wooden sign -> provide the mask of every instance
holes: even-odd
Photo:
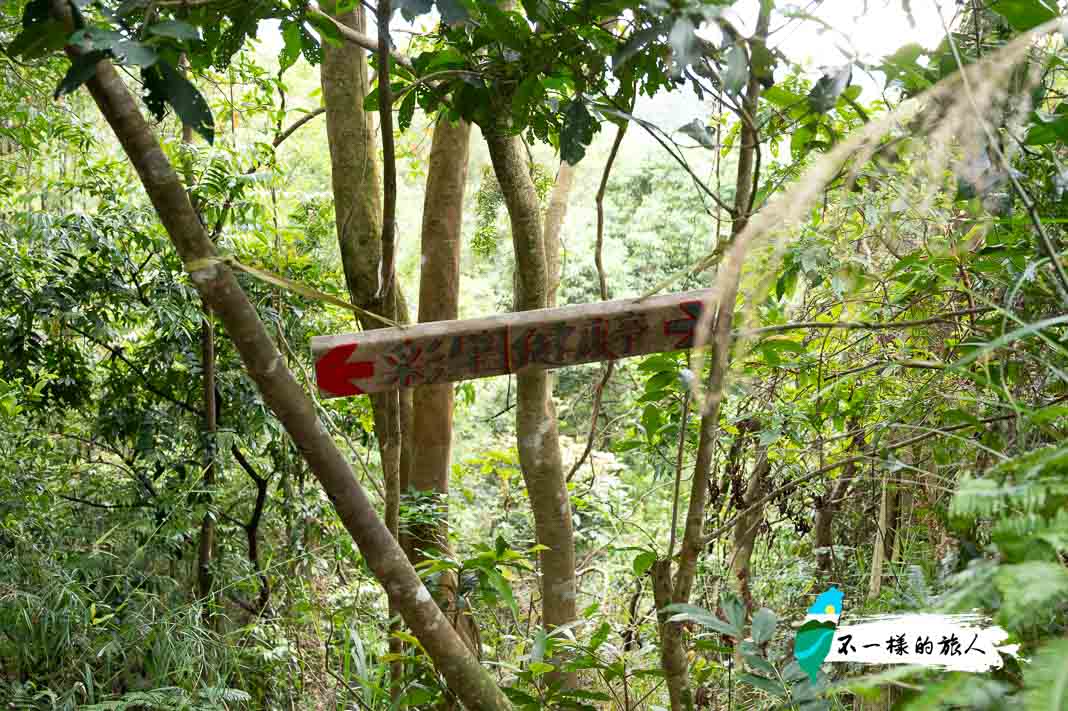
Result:
[[[341,397],[514,373],[532,369],[551,369],[571,365],[691,348],[695,329],[708,289],[690,292],[650,297],[644,300],[628,299],[498,315],[479,319],[431,322],[399,328],[376,329],[352,334],[313,337],[311,344],[319,390],[324,397]]]

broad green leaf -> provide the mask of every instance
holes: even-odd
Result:
[[[740,683],[745,683],[755,687],[777,698],[785,698],[788,692],[781,682],[761,676],[746,673],[740,675],[738,679]]]
[[[724,593],[721,604],[724,614],[728,623],[738,630],[743,630],[745,626],[746,614],[745,605],[737,595],[732,592]]]
[[[394,0],[392,4],[392,8],[395,12],[400,11],[401,15],[407,22],[411,22],[420,16],[430,12],[433,6],[432,0]]]
[[[487,579],[491,586],[505,602],[515,617],[519,616],[518,606],[511,587],[508,582],[498,570],[491,570],[486,572]]]
[[[532,107],[544,93],[539,74],[531,73],[523,79],[517,88],[512,98],[511,111],[514,126],[521,127],[527,125],[527,117]]]
[[[1068,600],[1068,570],[1060,563],[1032,561],[1013,565],[1001,566],[996,575],[995,582],[1004,602],[998,616],[1000,621],[1008,627],[1017,630],[1041,623],[1050,618],[1054,607]]]
[[[762,608],[753,614],[752,625],[752,635],[753,641],[757,644],[764,644],[771,640],[774,635],[775,630],[778,623],[778,618],[774,612],[766,608]]]
[[[282,74],[294,64],[300,55],[302,47],[301,28],[299,22],[288,19],[282,22],[281,26],[283,41],[283,46],[279,56],[279,73]]]
[[[144,70],[143,74],[153,78],[150,86],[146,80],[146,86],[153,93],[152,104],[165,100],[172,107],[180,120],[185,124],[190,126],[211,144],[214,138],[214,118],[206,101],[197,89],[177,70],[165,62],[159,62]]]
[[[762,656],[758,654],[745,654],[743,657],[747,665],[752,669],[765,675],[772,676],[776,675],[776,668]],[[731,649],[726,651],[730,653]]]
[[[988,8],[1003,16],[1014,29],[1020,31],[1026,31],[1051,20],[1058,16],[1059,12],[1053,0],[995,0]]]
[[[744,87],[748,79],[747,59],[745,51],[741,45],[736,43],[729,48],[726,55],[726,67],[722,79],[724,89],[730,96],[737,96]]]
[[[643,551],[634,558],[632,566],[636,576],[642,576],[650,569],[657,559],[656,553],[649,551]]]
[[[587,649],[591,652],[595,652],[606,640],[611,631],[611,626],[606,622],[602,622],[592,635]]]
[[[852,74],[852,65],[847,65],[834,71],[824,74],[813,87],[808,95],[810,107],[817,113],[824,113],[835,106],[839,97],[849,84]]]
[[[418,90],[408,90],[401,102],[397,116],[397,123],[398,129],[402,132],[406,131],[410,126],[414,117]]]
[[[1048,709],[1068,709],[1068,639],[1055,639],[1036,651],[1029,664],[1024,666],[1023,675],[1023,707],[1029,711],[1044,711]]]
[[[534,675],[541,675],[553,671],[556,667],[552,664],[544,662],[532,662],[528,668]]]
[[[670,616],[668,622],[691,622],[740,640],[744,634],[742,628],[721,620],[710,612],[698,606],[690,604],[678,603],[666,606],[662,611]]]
[[[100,50],[94,50],[78,56],[72,60],[71,65],[55,90],[53,98],[58,98],[74,91],[87,81],[95,76],[98,63],[107,57],[107,52]]]
[[[685,15],[676,19],[668,36],[668,43],[672,50],[674,65],[673,71],[676,76],[681,73],[682,69],[696,61],[697,55],[696,27],[691,19]]]
[[[33,60],[47,55],[64,47],[67,42],[67,34],[63,26],[56,22],[46,22],[33,23],[21,31],[7,46],[5,52],[14,57],[20,57],[24,60]]]
[[[564,120],[560,138],[560,151],[561,159],[572,165],[577,165],[585,155],[586,147],[590,144],[597,129],[597,124],[580,99],[576,98],[570,102],[564,114]]]
[[[194,26],[182,21],[174,20],[166,20],[150,25],[147,32],[158,36],[167,37],[179,40],[195,40],[199,39],[199,32]]]
[[[465,22],[469,19],[470,15],[467,5],[463,0],[436,0],[436,5],[442,20],[447,25],[453,25]]]
[[[117,62],[123,65],[147,67],[152,66],[158,59],[158,55],[154,49],[138,42],[129,40],[120,40],[113,45],[112,52]]]

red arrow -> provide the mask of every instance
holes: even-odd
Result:
[[[322,390],[336,396],[350,396],[364,393],[361,388],[351,382],[351,380],[368,378],[374,376],[374,361],[362,361],[348,362],[358,345],[354,343],[338,346],[328,351],[315,362],[317,386]]]

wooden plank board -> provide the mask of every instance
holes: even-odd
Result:
[[[323,397],[340,397],[514,373],[530,369],[552,369],[566,366],[690,348],[704,299],[708,297],[709,289],[650,297],[643,300],[627,299],[497,315],[483,318],[423,323],[401,328],[378,329],[349,334],[313,337],[311,344],[318,388]]]

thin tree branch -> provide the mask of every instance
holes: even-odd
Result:
[[[621,143],[629,122],[619,124],[615,138],[604,168],[595,201],[597,214],[597,229],[595,251],[595,261],[598,277],[601,299],[607,301],[609,297],[603,259],[604,225],[604,213],[603,202],[611,170],[614,164]],[[566,477],[565,481],[570,482],[592,452],[603,398],[603,392],[613,373],[615,364],[614,360],[610,360],[606,363],[601,379],[595,387],[590,426],[584,451],[574,464]]]
[[[82,504],[96,508],[109,509],[149,508],[151,505],[147,503],[121,504],[106,504],[85,499],[75,496],[62,494],[53,492],[53,496],[69,501]]]
[[[116,358],[128,366],[133,373],[141,380],[144,388],[155,395],[196,416],[201,416],[200,410],[168,394],[157,388],[149,381],[142,368],[137,366],[127,359],[120,349],[98,340],[86,332],[73,325],[68,323],[69,328],[93,343],[107,350]]]
[[[745,509],[737,513],[703,539],[706,545],[732,529],[738,518],[752,511],[783,494],[787,493],[818,477],[847,465],[867,460],[876,452],[882,451],[887,452],[895,451],[943,434],[1010,419],[1017,417],[1017,413],[1013,413],[982,419],[975,422],[941,428],[884,446],[872,446],[868,452],[838,461],[815,470],[781,486],[752,503]],[[1064,400],[1068,400],[1068,396],[1064,396],[1044,405],[1048,406]]]
[[[393,98],[391,82],[389,23],[392,15],[392,0],[379,0],[377,8],[378,43],[378,95],[380,127],[383,155],[383,205],[381,238],[382,256],[379,298],[386,300],[392,290],[395,277],[396,241],[396,211],[397,191],[396,154],[393,131]],[[393,318],[398,317],[394,310],[387,315]]]
[[[813,321],[793,322],[734,332],[735,337],[751,337],[794,330],[811,329],[875,330],[906,328],[939,324],[954,324],[956,318],[993,311],[994,307],[979,307],[948,312],[924,319],[904,321],[873,322],[869,321],[848,321],[826,322]]]
[[[306,10],[311,14],[329,20],[338,30],[342,37],[350,42],[371,52],[382,54],[379,50],[380,46],[381,30],[379,40],[357,31],[339,22],[335,18],[309,3]],[[411,60],[403,54],[396,50],[390,50],[389,55],[399,64],[410,70],[414,70]],[[376,12],[376,18],[381,11],[380,7]]]
[[[318,107],[295,121],[290,127],[278,133],[272,143],[273,147],[277,148],[285,140],[296,131],[304,125],[321,114],[325,113],[325,107]],[[259,167],[258,167],[248,172],[253,172]]]

